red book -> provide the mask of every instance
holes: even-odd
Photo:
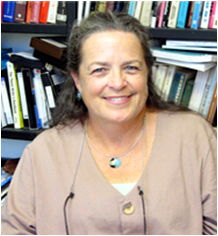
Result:
[[[16,1],[15,11],[14,18],[14,22],[25,22],[26,17],[26,13],[27,1]]]
[[[43,1],[41,2],[41,6],[39,20],[40,23],[45,23],[46,25],[47,21],[48,13],[49,5],[50,1]]]
[[[31,18],[31,22],[38,23],[39,23],[39,17],[41,5],[41,2],[39,1],[33,1],[33,4]]]
[[[217,1],[212,1],[211,12],[209,22],[209,28],[213,28],[213,26],[215,19],[215,14],[217,5]]]
[[[216,84],[213,94],[213,95],[210,106],[208,112],[207,117],[206,119],[211,123],[213,122],[214,118],[217,108],[217,84]]]
[[[160,9],[158,10],[160,10],[158,18],[158,28],[162,28],[163,19],[164,13],[166,2],[167,1],[162,1],[160,5]]]
[[[25,21],[26,23],[30,23],[31,19],[32,9],[33,5],[33,1],[28,1],[27,5],[26,20]]]
[[[191,27],[193,13],[194,9],[195,1],[190,1],[188,14],[187,15],[187,23],[186,27],[189,28]]]

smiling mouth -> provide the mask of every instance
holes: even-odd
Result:
[[[126,99],[130,97],[131,95],[130,96],[120,97],[104,97],[104,99],[112,101],[121,101]]]

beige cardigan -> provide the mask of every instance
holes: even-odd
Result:
[[[144,183],[146,219],[146,234],[196,234],[216,234],[216,146],[216,136],[212,127],[203,119],[196,115],[184,113],[165,113],[159,112],[155,139],[150,157],[144,173]],[[2,234],[22,234],[61,235],[66,234],[63,211],[64,202],[69,193],[76,167],[83,129],[78,123],[74,128],[67,127],[61,130],[53,128],[42,133],[26,148],[20,161],[11,185],[9,194],[2,209]],[[138,192],[137,186],[142,184],[142,177],[129,194],[123,196],[108,183],[97,167],[91,155],[86,139],[82,150],[82,156],[76,177],[74,190],[75,196],[67,203],[67,215],[70,234],[90,234],[94,235],[105,234],[143,234],[143,213],[142,202]],[[123,206],[130,201],[136,209],[132,214],[128,215],[123,212]]]

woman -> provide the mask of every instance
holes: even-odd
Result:
[[[212,127],[202,118],[182,108],[162,101],[155,91],[152,81],[152,69],[153,61],[148,44],[148,36],[144,27],[133,17],[123,14],[98,13],[89,17],[78,26],[73,27],[69,42],[68,77],[53,119],[53,128],[42,133],[25,149],[13,179],[7,199],[2,210],[2,233],[7,234],[159,234],[216,234],[216,137]]]

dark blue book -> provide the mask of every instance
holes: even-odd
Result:
[[[8,22],[14,22],[14,15],[15,11],[16,1],[4,1],[3,13],[2,20]]]
[[[12,176],[9,177],[1,183],[1,189],[3,189],[7,184],[11,182],[12,178]]]

